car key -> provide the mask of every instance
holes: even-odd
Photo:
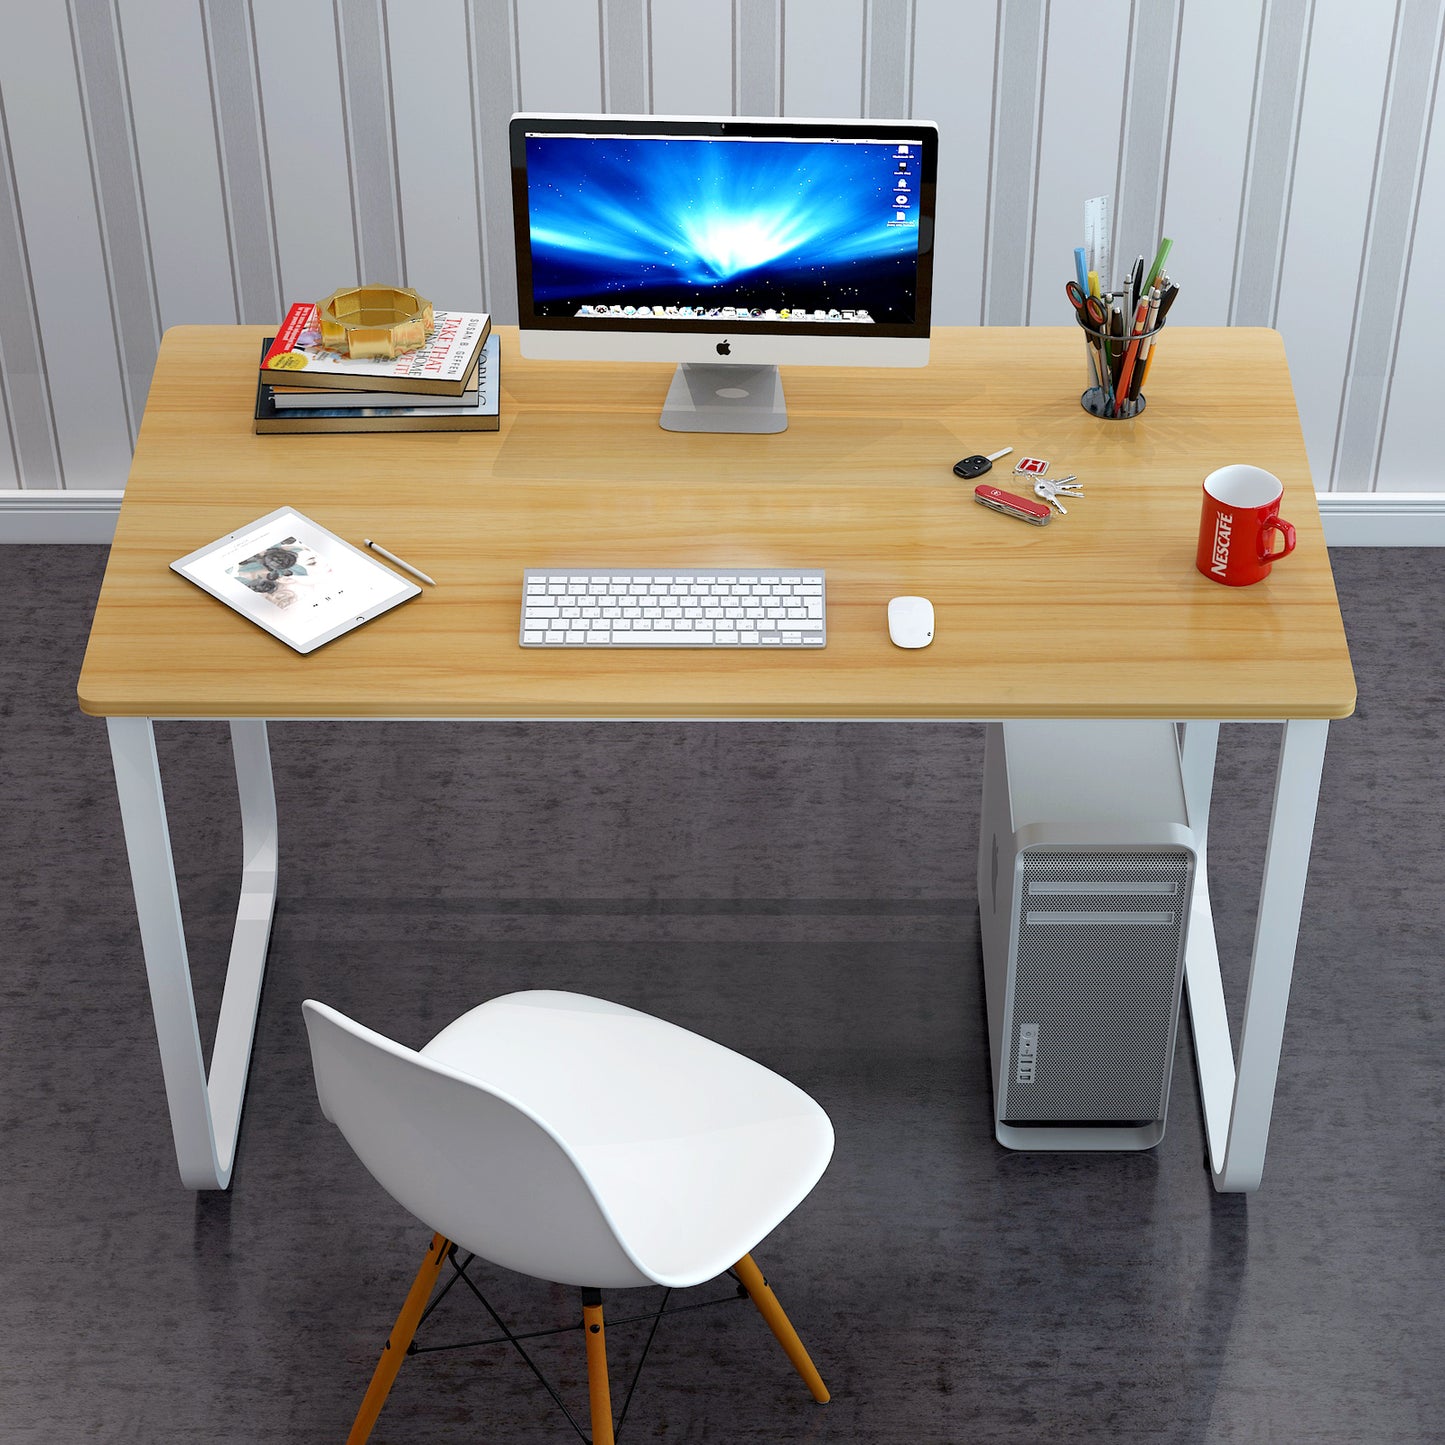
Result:
[[[972,479],[982,475],[990,470],[993,462],[1012,451],[1012,447],[1006,447],[987,456],[977,455],[966,457],[955,463],[953,470],[956,475],[966,479]]]

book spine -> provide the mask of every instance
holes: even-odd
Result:
[[[300,335],[310,325],[314,324],[316,309],[315,305],[310,303],[297,303],[290,308],[278,334],[272,349],[277,354],[293,350]]]

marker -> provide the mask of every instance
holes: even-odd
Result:
[[[437,585],[434,579],[370,539],[364,539],[364,545],[406,572],[424,582],[433,586]]]
[[[1145,283],[1145,289],[1151,291],[1159,279],[1172,247],[1172,240],[1168,238],[1163,238],[1148,274]]]

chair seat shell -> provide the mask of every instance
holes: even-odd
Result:
[[[384,1188],[432,1228],[485,1259],[560,1283],[602,1288],[653,1283],[685,1288],[715,1277],[744,1257],[806,1197],[830,1162],[834,1134],[825,1112],[805,1092],[761,1064],[676,1025],[622,1005],[567,991],[533,990],[498,997],[468,1011],[414,1052],[311,1000],[305,1004],[322,1106]]]

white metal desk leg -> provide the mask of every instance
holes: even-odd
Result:
[[[265,720],[257,719],[231,720],[230,730],[242,819],[243,873],[232,944],[212,1054],[208,1087],[217,1155],[229,1175],[237,1139],[277,891],[278,864],[276,808]]]
[[[276,816],[264,720],[244,720],[231,723],[243,827],[243,885],[214,1049],[211,1083],[206,1080],[153,730],[147,718],[110,718],[107,724],[181,1182],[193,1189],[225,1188],[229,1184],[275,893],[276,877]]]
[[[1196,889],[1187,962],[1190,1008],[1214,1184],[1222,1192],[1250,1192],[1259,1189],[1262,1175],[1328,729],[1326,720],[1293,720],[1284,724],[1236,1072],[1232,1056],[1206,886]]]
[[[1226,1013],[1210,899],[1207,859],[1209,813],[1219,730],[1218,722],[1185,722],[1180,753],[1188,822],[1195,835],[1198,851],[1186,953],[1186,985],[1199,1086],[1212,1171],[1216,1177],[1222,1166],[1235,1088],[1235,1066]]]

